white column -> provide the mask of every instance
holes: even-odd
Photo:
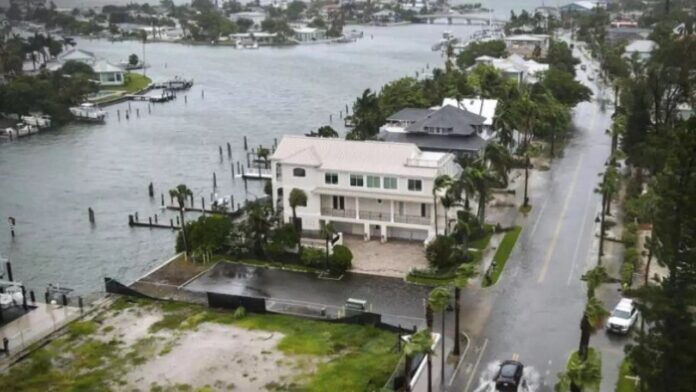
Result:
[[[394,200],[391,200],[390,203],[390,220],[393,224],[394,222]]]
[[[381,241],[382,243],[387,242],[387,226],[386,224],[382,224],[380,225],[381,235]]]
[[[355,219],[358,220],[359,218],[359,198],[357,197],[355,198],[356,214]]]

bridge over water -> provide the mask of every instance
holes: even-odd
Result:
[[[421,20],[427,20],[428,24],[433,24],[440,20],[446,20],[448,25],[456,24],[475,25],[487,25],[504,26],[507,20],[501,19],[491,18],[484,16],[469,15],[463,14],[442,13],[440,14],[433,14],[415,15],[414,18]]]

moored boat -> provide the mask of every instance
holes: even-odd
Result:
[[[97,105],[90,103],[84,103],[76,107],[72,107],[69,109],[71,113],[77,120],[81,121],[103,123],[105,120],[106,112],[100,109]]]

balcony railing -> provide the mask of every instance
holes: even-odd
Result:
[[[327,216],[331,216],[355,219],[356,215],[356,211],[354,210],[346,209],[340,210],[342,209],[322,208],[321,210],[321,214]]]
[[[425,217],[413,215],[394,215],[394,221],[400,223],[412,224],[425,225],[430,225],[430,217]]]
[[[368,220],[389,221],[391,220],[390,213],[391,212],[380,212],[374,211],[360,210],[359,213],[360,219]]]

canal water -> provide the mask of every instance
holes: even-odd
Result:
[[[162,80],[178,75],[196,80],[193,88],[173,102],[151,106],[151,114],[145,102],[131,102],[131,119],[125,120],[126,103],[110,106],[106,125],[73,124],[0,146],[0,254],[12,259],[15,278],[40,291],[49,283],[66,285],[82,293],[100,291],[103,277],[114,277],[126,282],[134,280],[174,253],[174,233],[164,229],[128,228],[128,215],[138,212],[141,222],[157,213],[160,222],[167,222],[175,215],[159,210],[159,195],[183,182],[194,190],[197,205],[201,196],[211,197],[213,171],[217,176],[219,196],[233,194],[237,202],[263,195],[261,185],[250,182],[247,192],[239,179],[233,181],[227,154],[220,160],[217,147],[232,143],[234,161],[243,159],[242,137],[246,135],[251,146],[270,145],[284,134],[301,134],[329,123],[329,116],[333,114],[333,125],[340,129],[339,112],[366,88],[377,89],[386,82],[442,63],[441,54],[430,49],[446,29],[464,37],[473,31],[470,26],[418,25],[387,28],[364,27],[365,38],[353,44],[318,45],[252,50],[237,50],[227,47],[192,46],[158,43],[145,45],[146,62],[152,66],[146,72],[155,80]],[[78,40],[79,46],[115,63],[133,53],[142,56],[142,45],[136,42],[113,43],[99,40]],[[12,241],[6,219],[9,215],[16,218],[16,238]],[[96,225],[90,225],[87,212],[89,206],[95,211]],[[146,189],[152,181],[157,197],[150,199]]]

